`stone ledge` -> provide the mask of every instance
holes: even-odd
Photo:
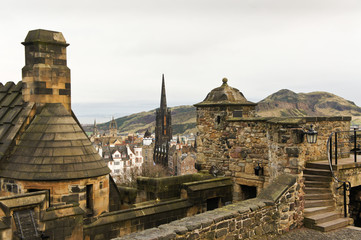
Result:
[[[62,206],[51,208],[53,209],[48,209],[45,211],[41,212],[41,221],[49,221],[61,218],[67,217],[80,215],[84,215],[85,213],[79,206],[79,204],[68,204]]]
[[[84,229],[101,226],[101,225],[105,225],[137,218],[139,217],[143,217],[170,211],[184,208],[188,208],[193,205],[185,199],[179,199],[177,200],[169,201],[160,203],[160,204],[141,207],[134,208],[130,209],[116,211],[109,213],[105,213],[99,216],[97,220],[92,223],[88,225],[84,225]]]
[[[161,225],[157,228],[148,229],[141,232],[130,234],[117,239],[129,240],[130,239],[140,240],[161,239],[174,239],[178,236],[186,237],[186,233],[198,232],[198,230],[205,229],[213,225],[216,225],[224,221],[235,219],[241,215],[254,212],[261,209],[267,209],[271,210],[271,206],[275,205],[277,200],[292,186],[296,183],[296,177],[288,174],[283,174],[277,178],[262,191],[258,197],[235,203],[210,211],[193,216],[174,221],[168,224]],[[247,223],[251,223],[249,218]]]
[[[350,116],[321,116],[319,117],[263,117],[243,118],[235,118],[233,117],[226,120],[226,121],[233,122],[251,122],[249,121],[256,122],[265,122],[283,124],[300,124],[310,122],[331,121],[351,121],[352,117]]]
[[[259,194],[257,198],[261,199],[270,200],[274,202],[276,202],[288,188],[295,184],[296,182],[297,177],[289,174],[283,174],[278,177],[272,182]]]

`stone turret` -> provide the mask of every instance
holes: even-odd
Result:
[[[203,141],[207,141],[211,142],[222,137],[222,133],[225,129],[227,125],[227,120],[234,119],[247,119],[254,117],[256,104],[247,100],[241,92],[237,89],[229,86],[227,78],[223,78],[221,86],[216,88],[209,92],[205,99],[201,102],[194,105],[197,109],[197,121],[198,135],[196,140],[197,142],[197,169],[204,169],[207,157],[204,156]]]
[[[53,103],[62,103],[69,112],[71,112],[71,93],[70,70],[67,66],[66,49],[68,45],[65,40],[62,33],[39,29],[30,31],[22,44],[25,46],[25,65],[22,70],[23,91],[22,93],[24,101],[38,104]]]

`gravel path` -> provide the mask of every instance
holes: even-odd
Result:
[[[275,237],[274,240],[307,240],[361,240],[361,228],[353,227],[347,227],[345,228],[325,233],[305,228],[293,230],[292,231],[282,235]]]

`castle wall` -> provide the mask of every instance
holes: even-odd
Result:
[[[198,129],[197,148],[197,161],[201,164],[203,169],[210,170],[214,165],[223,175],[232,177],[234,182],[234,200],[243,200],[242,186],[248,186],[255,187],[258,194],[272,179],[283,173],[301,174],[306,162],[324,159],[327,159],[327,140],[331,132],[349,130],[351,117],[315,117],[293,118],[237,118],[233,117],[227,107],[197,107],[197,125]],[[304,133],[312,124],[317,132],[318,130],[318,141],[314,144],[307,143],[306,137]],[[261,167],[257,174],[255,169],[259,166]]]
[[[48,190],[50,195],[50,205],[66,204],[73,203],[78,203],[82,209],[87,210],[89,214],[100,215],[101,213],[109,211],[109,178],[108,175],[86,179],[82,179],[63,181],[25,181],[9,179],[1,179],[1,196],[6,196],[42,190]],[[87,206],[87,186],[92,186],[91,192],[88,194],[91,199],[91,212]],[[7,190],[16,189],[16,192],[11,192]]]
[[[144,202],[136,204],[134,208],[106,213],[99,216],[91,223],[84,225],[84,239],[88,240],[99,239],[108,239],[123,236],[135,232],[141,231],[150,228],[158,227],[159,225],[166,224],[179,219],[207,211],[211,207],[215,208],[224,206],[227,202],[230,203],[232,198],[232,183],[230,178],[214,178],[206,180],[197,181],[180,184],[177,187],[173,184],[168,190],[174,195],[173,188],[181,189],[178,193],[176,200],[159,200]],[[173,182],[185,180],[183,176],[178,177],[173,177]],[[168,178],[164,178],[162,183],[165,183]],[[164,194],[165,190],[161,188]],[[187,177],[193,177],[191,175]]]
[[[28,222],[31,220],[23,216],[20,220],[22,223],[22,231],[29,233],[36,228],[39,235],[42,235],[48,239],[64,239],[75,240],[82,239],[83,235],[83,218],[84,212],[77,203],[52,207],[48,208],[48,192],[44,191],[38,191],[40,192],[35,192],[0,198],[1,205],[0,214],[0,235],[1,239],[20,239],[20,232],[15,221],[14,213],[21,211],[27,210],[32,212],[34,223]],[[31,223],[30,225],[25,223]]]
[[[274,236],[302,226],[304,201],[303,198],[304,192],[296,177],[285,174],[275,179],[274,184],[270,184],[258,197],[226,206],[222,208],[182,219],[159,227],[146,230],[142,232],[134,233],[117,239],[127,240],[134,239],[167,239],[171,240],[182,239],[245,239],[247,238],[260,239],[264,236]]]

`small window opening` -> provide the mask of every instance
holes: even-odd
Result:
[[[218,208],[219,207],[220,199],[219,197],[215,197],[217,198],[213,198],[207,199],[207,211],[213,210]]]
[[[221,116],[217,116],[216,120],[217,124],[220,124],[221,122]]]
[[[93,185],[91,184],[89,185],[87,185],[86,188],[86,208],[91,209],[93,209]]]
[[[243,115],[241,110],[235,110],[233,113],[233,117],[242,117]]]
[[[257,187],[254,186],[240,185],[241,189],[241,200],[246,200],[251,198],[255,198],[257,195]]]

